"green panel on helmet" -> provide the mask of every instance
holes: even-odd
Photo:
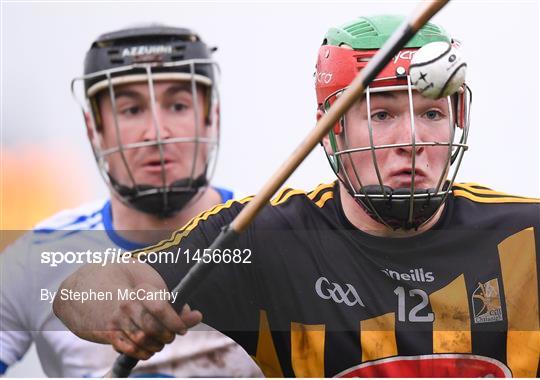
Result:
[[[360,17],[337,28],[330,28],[325,37],[327,45],[339,46],[344,43],[356,50],[365,49],[379,49],[404,20],[404,16],[394,15],[379,15],[368,17]],[[404,47],[409,48],[421,47],[426,44],[431,42],[440,41],[451,42],[451,38],[445,30],[434,24],[430,23],[426,23]]]

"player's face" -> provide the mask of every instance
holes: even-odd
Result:
[[[176,138],[192,140],[199,134],[199,139],[209,133],[205,125],[204,89],[198,85],[196,98],[192,95],[190,82],[167,81],[154,83],[155,103],[155,117],[152,109],[150,92],[147,83],[138,83],[128,84],[115,88],[115,97],[118,131],[116,130],[115,119],[111,99],[108,94],[101,96],[99,100],[103,128],[102,133],[104,150],[117,148],[121,144],[124,149],[125,163],[120,152],[113,153],[107,156],[110,173],[121,184],[133,186],[126,164],[129,168],[135,183],[159,187],[163,185],[163,172],[165,175],[167,184],[180,179],[198,176],[203,173],[207,151],[205,144],[197,144],[193,141],[162,144],[164,165],[160,160],[160,150],[155,140],[165,141]],[[129,148],[129,144],[137,144],[148,142],[148,146]],[[199,106],[195,113],[195,104]]]
[[[380,93],[372,93],[370,98],[371,120],[374,146],[397,144],[412,144],[410,103],[407,91],[392,91]],[[449,121],[450,116],[447,98],[436,100],[428,99],[413,91],[413,109],[415,136],[416,143],[431,142],[448,143],[451,136]],[[395,188],[410,188],[412,179],[413,157],[413,148],[409,146],[375,149],[375,156],[383,184]],[[436,188],[442,173],[447,174],[448,146],[417,146],[415,160],[415,188]],[[366,147],[371,147],[368,124],[368,112],[365,99],[353,106],[346,114],[346,127],[337,140],[339,150]],[[379,184],[372,151],[368,150],[341,156],[344,167],[356,190],[360,188],[358,177],[364,186]]]

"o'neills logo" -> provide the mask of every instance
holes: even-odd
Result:
[[[388,269],[382,269],[381,271],[389,277],[398,280],[418,282],[433,282],[435,279],[432,272],[425,272],[423,268],[410,269],[408,273],[400,273],[396,271]]]
[[[122,57],[127,57],[147,55],[164,54],[172,54],[172,46],[168,45],[144,45],[140,46],[135,46],[128,48],[124,48],[122,52]]]
[[[421,378],[425,377],[434,378],[444,378],[448,377],[461,378],[493,377],[500,378],[513,377],[510,369],[503,363],[495,359],[478,355],[462,354],[434,354],[430,355],[410,356],[400,356],[382,359],[364,363],[341,372],[334,377],[341,378],[366,377],[379,377],[408,378],[412,377]]]

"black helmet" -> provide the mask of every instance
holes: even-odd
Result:
[[[111,77],[116,77],[130,75],[146,74],[145,69],[136,65],[150,63],[156,65],[152,72],[167,73],[183,73],[190,74],[190,66],[184,66],[168,65],[167,63],[187,60],[210,59],[215,48],[209,48],[196,33],[188,29],[157,25],[152,25],[145,27],[130,28],[103,34],[94,41],[86,55],[84,64],[85,84],[85,89],[91,96],[104,87],[95,86],[100,82],[107,81],[106,70],[110,73]],[[213,67],[209,65],[195,65],[195,75],[208,78],[210,84],[214,81]],[[134,64],[133,70],[115,72],[115,68],[120,68]],[[203,83],[205,78],[199,78]]]

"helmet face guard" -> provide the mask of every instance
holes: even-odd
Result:
[[[446,98],[448,110],[448,123],[445,136],[430,140],[418,139],[419,132],[415,120],[414,93],[416,89],[408,74],[411,58],[424,41],[409,42],[420,46],[407,46],[396,55],[365,91],[365,95],[360,104],[352,107],[364,107],[367,120],[362,127],[368,130],[362,132],[367,137],[363,146],[350,140],[351,124],[345,115],[328,135],[329,147],[325,151],[330,164],[335,173],[349,193],[374,220],[392,229],[416,229],[431,219],[443,204],[451,188],[467,146],[471,92],[465,84],[461,92]],[[348,43],[355,44],[355,40],[349,40],[340,46],[324,45],[320,48],[315,77],[319,109],[326,112],[377,50],[372,48],[357,50],[352,48]],[[388,142],[374,124],[371,103],[374,96],[390,92],[400,92],[407,95],[409,116],[408,125],[410,138],[406,141]],[[409,151],[410,186],[394,188],[384,181],[381,164],[378,156],[397,149]],[[435,184],[422,188],[416,185],[418,150],[437,150],[439,156],[444,156],[444,162]],[[324,41],[328,43],[338,35],[341,40],[348,40],[331,30]],[[368,169],[373,174],[370,179],[366,179]],[[361,22],[374,20],[362,18]],[[361,162],[362,170],[357,164]]]
[[[216,84],[218,71],[216,63],[210,59],[211,50],[191,32],[185,29],[162,27],[148,27],[124,30],[104,35],[94,43],[87,55],[85,66],[86,75],[72,80],[72,91],[89,120],[92,149],[101,174],[113,193],[127,205],[140,211],[164,218],[172,216],[203,193],[213,173],[219,144],[219,97]],[[155,92],[163,82],[167,85],[180,84],[185,97],[190,99],[190,114],[181,117],[167,119],[167,126],[158,115],[160,105]],[[135,84],[144,94],[143,106],[150,118],[125,122],[117,103],[124,88]],[[148,160],[152,160],[152,176],[141,175],[140,165]],[[141,131],[146,137],[126,138],[134,129]],[[110,112],[105,132],[103,112],[105,108]],[[176,172],[170,169],[172,165],[182,165],[181,176],[176,166]],[[164,129],[172,131],[164,137]],[[85,101],[80,101],[82,92]]]

